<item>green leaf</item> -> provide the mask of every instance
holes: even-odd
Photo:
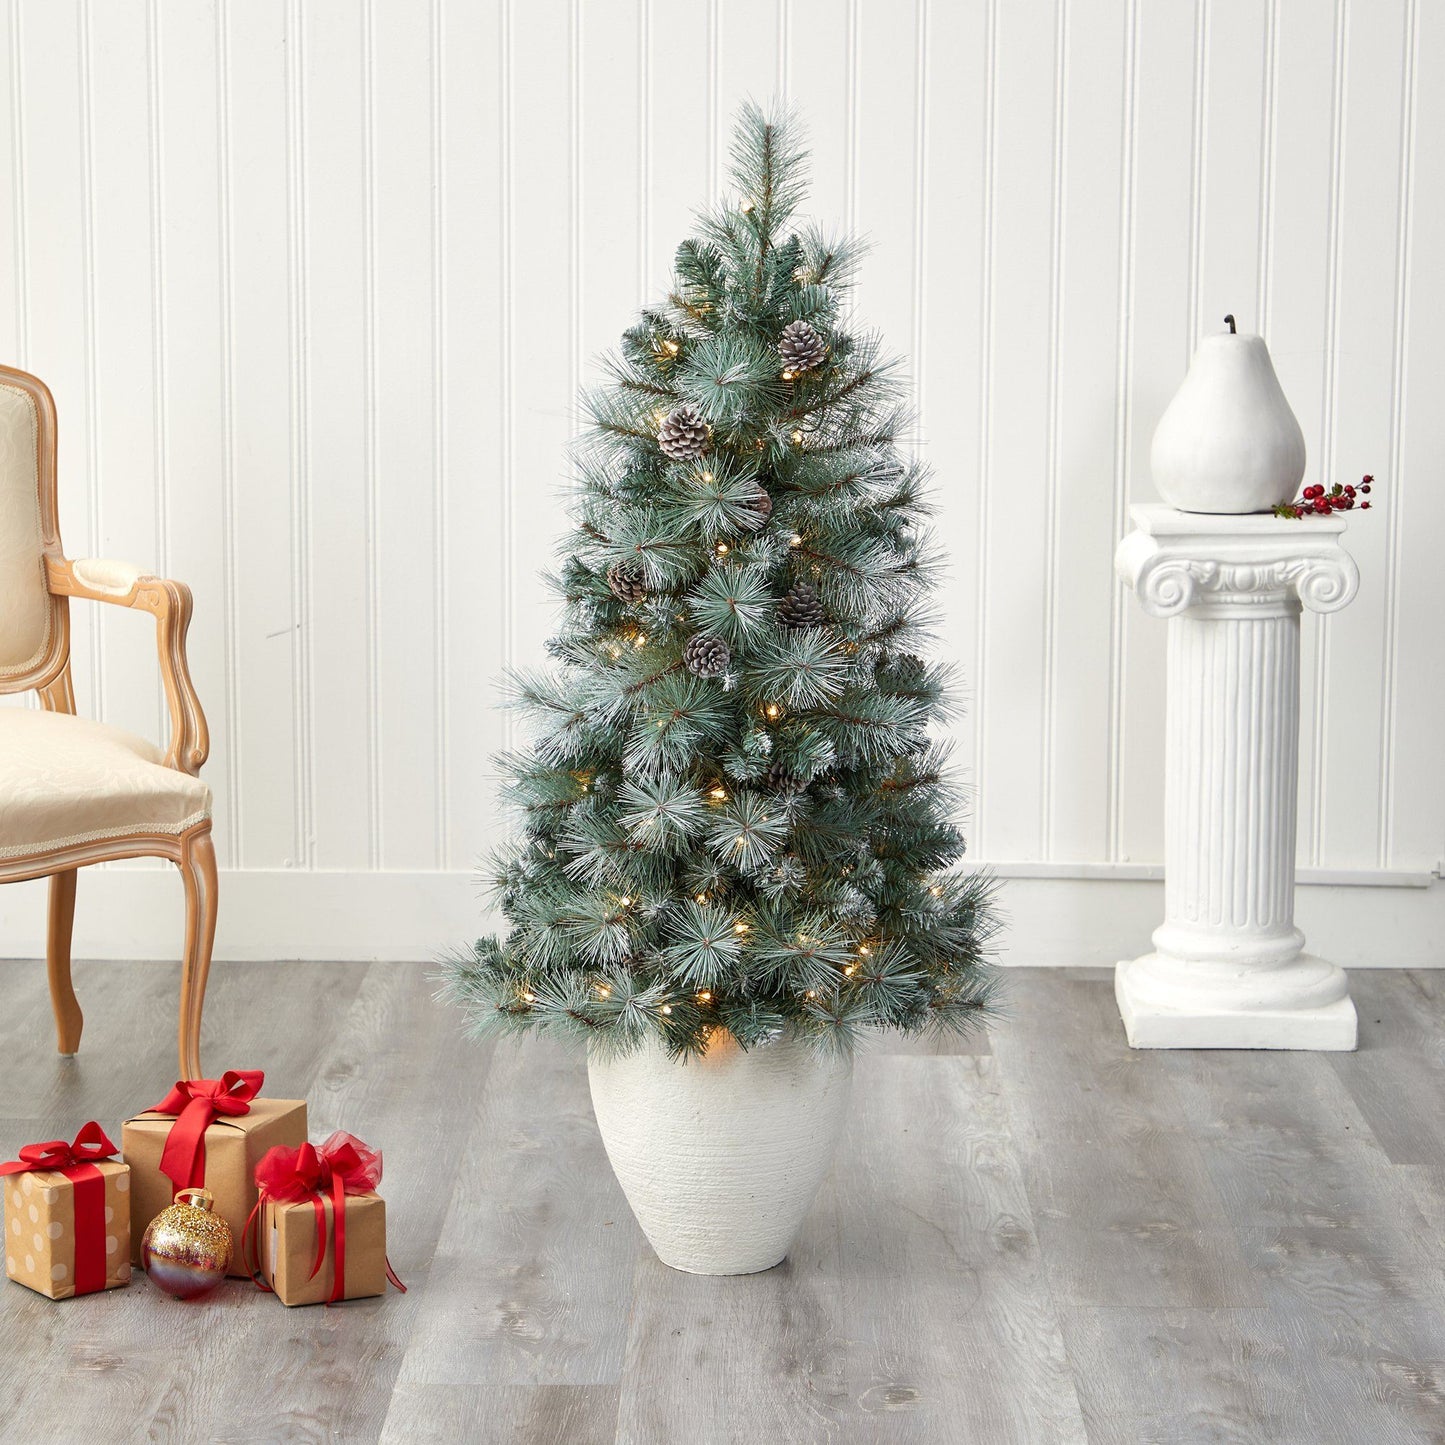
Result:
[[[629,733],[623,759],[626,768],[650,775],[665,771],[684,771],[705,744],[722,739],[731,723],[731,705],[715,681],[698,679],[684,673],[675,673],[663,678],[650,690]]]
[[[763,572],[750,565],[713,566],[687,596],[685,605],[701,631],[721,638],[732,647],[738,647],[761,635],[771,623],[775,602]]]
[[[756,794],[746,791],[718,808],[707,827],[707,842],[719,861],[746,874],[756,873],[768,864],[788,832],[788,821],[782,814],[774,811]]]
[[[618,895],[609,891],[583,893],[578,897],[564,923],[579,957],[587,963],[601,965],[616,965],[627,959],[632,950],[635,919],[630,910],[623,906]]]
[[[794,710],[818,707],[836,700],[844,690],[852,665],[834,638],[822,629],[808,629],[776,635],[748,655],[741,682],[748,696],[763,704],[781,704]]]
[[[685,850],[690,841],[700,833],[708,817],[708,806],[702,797],[692,786],[678,778],[665,775],[660,777],[629,780],[619,791],[618,802],[622,809],[618,819],[633,841],[647,851],[674,854]]]
[[[689,902],[682,905],[670,921],[667,934],[671,940],[664,955],[682,984],[701,989],[710,989],[719,985],[732,973],[742,952],[743,936],[738,930],[739,917],[728,909]]]
[[[775,912],[764,919],[749,953],[754,965],[764,976],[783,981],[799,994],[835,989],[844,979],[843,969],[857,961],[857,944],[853,936],[838,924],[814,913],[804,912],[800,914]]]
[[[695,343],[676,368],[675,381],[680,394],[695,405],[710,422],[728,435],[735,434],[743,424],[760,419],[767,409],[780,403],[786,394],[777,353],[773,346],[748,332],[730,331],[712,334]]]
[[[684,467],[675,468],[660,509],[665,525],[690,534],[710,545],[720,538],[732,538],[755,531],[762,523],[762,517],[752,504],[758,493],[755,467],[721,454],[704,457]]]

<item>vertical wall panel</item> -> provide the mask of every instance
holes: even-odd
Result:
[[[154,0],[150,7],[151,83],[150,125],[155,185],[150,199],[154,242],[150,265],[156,310],[159,444],[156,474],[160,512],[156,547],[132,558],[189,582],[195,597],[190,649],[193,678],[209,715],[211,750],[207,771],[216,794],[216,842],[222,867],[236,867],[240,832],[237,801],[243,790],[234,742],[237,695],[234,676],[237,583],[230,546],[237,506],[237,479],[227,403],[227,289],[225,271],[228,246],[222,184],[221,48],[217,4],[184,0]]]
[[[372,0],[367,85],[371,203],[367,224],[372,243],[367,307],[371,322],[371,421],[375,534],[372,591],[377,626],[375,704],[379,712],[379,810],[375,865],[432,868],[439,866],[436,752],[439,666],[434,605],[437,491],[433,350],[435,317],[432,271],[431,38],[427,11],[403,0]],[[541,226],[561,230],[549,216],[538,216]]]
[[[985,215],[989,180],[990,72],[992,23],[987,8],[933,3],[929,8],[924,117],[927,137],[923,183],[928,190],[923,257],[929,283],[924,303],[947,314],[930,316],[920,351],[920,424],[926,443],[923,454],[933,466],[938,532],[948,551],[937,607],[940,651],[959,664],[962,716],[956,726],[956,759],[975,798],[976,722],[980,706],[975,649],[979,615],[976,565],[980,552],[978,522],[982,490],[980,434],[987,404],[987,360],[983,353],[985,283],[992,246]],[[946,297],[946,307],[935,307],[935,297]]]
[[[371,868],[380,846],[378,794],[380,717],[376,715],[378,627],[383,605],[374,585],[381,531],[374,513],[378,482],[374,428],[381,409],[373,405],[375,317],[371,308],[374,262],[371,225],[377,198],[367,179],[368,137],[374,134],[366,14],[352,0],[309,0],[302,10],[305,65],[304,103],[297,122],[304,127],[307,222],[305,243],[297,258],[304,275],[308,374],[306,435],[312,498],[311,539],[307,565],[311,603],[309,673],[316,710],[310,778],[316,864],[326,869]],[[415,587],[392,596],[392,609],[401,617],[423,616],[426,577],[418,576]],[[422,467],[407,467],[401,491],[412,498],[427,485]],[[419,432],[430,432],[429,419],[412,418]]]
[[[94,481],[90,391],[93,320],[89,305],[93,290],[88,280],[90,228],[87,187],[84,90],[81,55],[82,13],[78,6],[24,4],[20,15],[18,60],[24,99],[21,160],[25,198],[23,243],[26,256],[27,368],[44,378],[54,395],[59,419],[60,519],[62,535],[70,556],[95,555],[99,539],[93,507],[99,500]],[[93,714],[102,702],[94,686],[93,608],[72,607],[72,646],[78,707]]]
[[[1264,102],[1268,0],[1235,0],[1207,5],[1204,37],[1202,130],[1199,161],[1200,179],[1195,335],[1217,329],[1226,313],[1235,314],[1240,330],[1259,332],[1258,275],[1260,176],[1264,160]]]
[[[0,356],[12,364],[25,365],[25,307],[27,292],[24,240],[24,179],[22,130],[24,117],[23,72],[20,63],[19,37],[22,5],[19,0],[4,0],[0,5],[0,46],[4,47],[4,64],[0,66],[0,192],[8,201],[0,229]],[[33,702],[30,695],[0,694],[0,706],[25,707]]]
[[[1129,26],[1128,9],[1109,0],[1067,0],[1057,203],[1061,213],[1055,224],[1057,287],[1050,389],[1053,395],[1048,464],[1044,655],[1046,749],[1043,755],[1043,855],[1071,859],[1108,857],[1108,809],[1110,600],[1115,585],[1109,560],[1114,537],[1115,424],[1119,399],[1120,236]]]
[[[1439,405],[1439,381],[1445,373],[1445,331],[1435,321],[1445,314],[1445,274],[1433,259],[1445,254],[1445,150],[1435,140],[1445,132],[1445,88],[1437,79],[1445,70],[1445,11],[1419,1],[1410,8],[1414,33],[1410,167],[1404,174],[1402,217],[1409,223],[1401,262],[1403,273],[1395,463],[1382,490],[1382,507],[1399,510],[1392,523],[1398,538],[1394,564],[1396,625],[1391,639],[1393,688],[1382,699],[1389,753],[1382,785],[1389,823],[1387,865],[1406,866],[1423,861],[1441,869],[1445,846],[1442,801],[1445,797],[1445,751],[1440,746],[1440,679],[1445,676],[1445,640],[1439,584],[1440,539],[1445,536],[1445,486],[1440,485],[1445,446],[1445,413]]]
[[[158,487],[157,391],[161,377],[152,271],[150,97],[146,0],[122,0],[115,4],[82,4],[82,74],[87,93],[83,110],[91,239],[90,277],[93,384],[94,484],[98,492],[96,556],[130,559],[153,568],[159,564],[157,536],[164,500]],[[143,736],[157,736],[160,722],[153,632],[148,620],[104,607],[95,616],[103,662],[100,710],[107,721]],[[100,377],[125,375],[125,386],[101,386]]]
[[[849,197],[849,153],[853,122],[851,80],[857,47],[855,7],[837,0],[787,0],[786,96],[806,119],[811,133],[812,210],[817,217],[837,226],[845,215]]]
[[[6,63],[0,67],[0,194],[8,199],[0,232],[0,354],[22,362],[24,351],[24,307],[26,283],[22,234],[24,201],[21,130],[24,116],[23,80],[18,43],[21,12],[21,0],[4,0],[0,5],[0,42]]]
[[[1132,146],[1131,268],[1128,278],[1126,437],[1120,485],[1128,502],[1156,499],[1148,468],[1149,443],[1159,418],[1183,377],[1192,351],[1195,284],[1192,269],[1198,135],[1196,109],[1197,8],[1184,5],[1156,6],[1143,1],[1137,5]],[[1112,662],[1122,694],[1111,758],[1111,859],[1141,861],[1162,855],[1163,703],[1164,627],[1138,613],[1131,596],[1116,582]]]
[[[1445,765],[1436,741],[1445,661],[1432,586],[1444,535],[1438,266],[1445,181],[1437,155],[1445,27],[1425,0],[1195,0],[1162,6],[1146,0],[484,0],[0,0],[0,349],[50,382],[61,411],[62,520],[68,550],[164,567],[196,589],[193,666],[211,723],[219,841],[227,868],[425,872],[463,870],[499,835],[491,757],[514,727],[493,705],[503,665],[540,662],[555,612],[538,579],[563,525],[577,389],[643,302],[659,295],[694,209],[716,198],[736,106],[783,92],[812,132],[815,216],[871,240],[855,309],[908,364],[921,417],[914,443],[934,466],[946,576],[938,599],[942,651],[961,668],[967,710],[954,739],[979,800],[972,852],[982,861],[1110,864],[1160,857],[1164,633],[1111,578],[1111,554],[1129,502],[1152,499],[1148,442],[1199,337],[1229,310],[1266,337],[1308,440],[1311,480],[1379,473],[1378,507],[1350,525],[1364,580],[1354,606],[1304,630],[1300,845],[1303,863],[1428,871],[1445,851]],[[75,668],[82,708],[147,733],[162,723],[148,627],[141,619],[75,607]]]
[[[502,187],[503,165],[498,128],[503,82],[498,46],[501,1],[444,0],[440,8],[442,296],[442,403],[440,442],[445,469],[446,530],[444,534],[446,723],[449,765],[446,772],[447,867],[468,869],[492,837],[477,821],[490,815],[495,799],[491,757],[502,748],[504,720],[497,707],[497,679],[504,663],[507,566],[499,497],[504,479],[501,311],[510,277],[503,265],[503,228],[510,224]]]
[[[664,291],[677,245],[690,233],[694,213],[717,200],[708,190],[711,137],[710,48],[709,4],[671,5],[654,1],[646,6],[648,63],[646,219],[648,227],[643,295],[650,299]],[[597,232],[584,232],[581,221],[587,217],[604,235],[608,229],[593,205],[584,191],[577,239],[586,255]],[[687,56],[686,81],[681,83],[672,59]],[[592,114],[593,95],[582,93],[581,116]],[[595,325],[590,309],[583,339],[592,338]],[[579,116],[578,128],[584,136],[590,132]],[[620,220],[626,197],[616,199]],[[584,292],[589,308],[595,304],[590,292]],[[594,48],[587,44],[589,67]]]
[[[514,665],[531,668],[546,663],[545,643],[556,617],[555,603],[539,579],[553,564],[555,543],[564,525],[563,500],[569,477],[567,449],[573,435],[569,339],[572,329],[567,218],[571,191],[569,107],[569,7],[559,3],[535,6],[510,0],[507,47],[503,59],[508,71],[510,309],[507,391],[510,398],[510,466],[505,477],[516,538],[512,554]],[[625,180],[639,150],[635,125],[624,116],[617,133],[594,131],[592,157],[607,172],[614,160],[603,145],[608,142],[621,152],[622,223],[633,239],[624,268],[597,275],[596,284],[634,293],[637,285],[636,200]],[[608,7],[636,49],[636,10]],[[599,224],[617,224],[618,200],[609,195]],[[584,48],[583,89],[598,82]],[[593,9],[587,6],[584,39],[594,33]],[[605,20],[598,11],[597,31],[605,33]]]
[[[1307,480],[1322,479],[1327,419],[1325,396],[1326,363],[1332,319],[1330,269],[1333,227],[1332,182],[1335,142],[1332,120],[1335,101],[1336,7],[1278,0],[1274,40],[1273,145],[1262,246],[1265,261],[1260,321],[1282,386],[1307,438]],[[1315,739],[1320,700],[1316,664],[1321,623],[1308,619],[1302,651],[1300,766],[1298,857],[1303,862],[1315,862],[1314,829],[1318,798]]]
[[[1383,471],[1379,458],[1388,460],[1393,413],[1395,281],[1399,216],[1402,63],[1405,53],[1404,0],[1348,9],[1344,82],[1345,126],[1339,183],[1338,302],[1334,337],[1333,424],[1323,464],[1327,478],[1355,480],[1364,471]],[[1389,528],[1382,515],[1352,529],[1349,546],[1371,583],[1349,609],[1326,620],[1325,726],[1319,735],[1320,814],[1316,826],[1319,856],[1350,866],[1374,867],[1380,851],[1377,768],[1360,762],[1377,758],[1386,741],[1380,710],[1383,680],[1382,655],[1392,576],[1387,563]]]
[[[579,96],[583,114],[604,113],[613,119],[607,129],[583,125],[579,139],[577,200],[581,215],[595,219],[580,253],[580,344],[584,372],[599,353],[613,349],[641,303],[654,301],[664,293],[669,273],[671,249],[663,250],[648,267],[645,242],[648,207],[644,171],[650,167],[643,113],[651,104],[650,79],[643,65],[653,38],[643,0],[614,5],[606,23],[597,23],[583,5],[579,52]],[[567,101],[562,101],[548,139],[556,195],[547,204],[559,222],[569,213],[572,160],[562,144],[570,141]],[[562,260],[546,284],[557,300],[567,303],[566,279],[570,260]],[[691,162],[680,156],[665,157],[663,164],[696,177],[701,154],[696,152]],[[561,388],[550,400],[570,416],[574,398]],[[568,257],[565,232],[559,224],[555,256]],[[569,330],[563,325],[556,336],[561,360],[570,360],[564,349]],[[662,97],[664,116],[673,107],[671,97]],[[564,460],[559,453],[551,459],[559,468]],[[693,186],[694,204],[704,199]],[[686,233],[678,230],[673,245]]]
[[[862,226],[869,243],[866,295],[860,298],[860,323],[884,334],[886,350],[900,356],[906,378],[913,376],[915,359],[910,353],[915,341],[914,314],[916,191],[915,161],[916,53],[917,6],[911,4],[885,8],[864,7],[859,30],[859,90],[855,106],[859,131],[854,185],[859,215],[872,218]]]
[[[777,91],[780,48],[779,0],[716,0],[718,19],[718,149],[725,162],[732,119],[741,103],[750,98],[765,103]],[[834,6],[836,20],[841,24],[843,5]],[[615,10],[618,0],[608,0],[608,7]]]
[[[998,6],[995,87],[992,315],[989,352],[990,408],[985,484],[990,489],[985,542],[992,558],[976,671],[984,743],[979,758],[977,845],[982,855],[1010,858],[1038,856],[1041,850],[1040,758],[1043,748],[1044,533],[1039,523],[1046,507],[1051,255],[1056,87],[1057,0]]]
[[[296,519],[307,465],[304,232],[304,151],[302,67],[283,0],[241,4],[224,0],[221,17],[226,115],[223,163],[227,198],[229,409],[236,509],[231,520],[235,578],[235,726],[240,768],[241,862],[248,868],[306,867],[311,846],[303,804],[309,748],[298,678],[305,583]]]

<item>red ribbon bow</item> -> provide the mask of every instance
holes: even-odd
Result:
[[[171,1179],[175,1190],[204,1187],[205,1178],[205,1131],[219,1115],[237,1116],[249,1113],[251,1100],[257,1096],[264,1081],[264,1072],[257,1070],[228,1070],[218,1079],[180,1080],[166,1097],[148,1112],[177,1116],[169,1131],[160,1161],[160,1170]]]
[[[117,1150],[96,1121],[90,1121],[82,1127],[70,1145],[62,1139],[30,1144],[21,1148],[18,1159],[0,1164],[0,1176],[37,1170],[54,1170],[63,1172],[69,1169],[84,1167],[96,1161],[112,1158]]]
[[[111,1158],[117,1150],[96,1121],[87,1122],[70,1145],[60,1139],[22,1146],[18,1159],[0,1163],[0,1176],[33,1171],[57,1171],[72,1182],[75,1237],[75,1291],[76,1295],[103,1290],[105,1283],[105,1200],[104,1177],[94,1163]]]
[[[256,1221],[265,1202],[298,1203],[310,1199],[315,1213],[317,1250],[309,1278],[314,1278],[324,1263],[327,1245],[326,1204],[330,1199],[335,1237],[334,1283],[328,1304],[344,1298],[346,1196],[374,1191],[382,1178],[382,1154],[348,1133],[337,1130],[319,1148],[307,1142],[296,1148],[275,1145],[257,1163],[254,1177],[260,1194],[243,1233],[243,1250],[251,1249],[244,1257],[256,1260],[252,1273],[261,1289],[270,1289],[261,1276]],[[406,1290],[387,1259],[386,1276],[399,1291]]]

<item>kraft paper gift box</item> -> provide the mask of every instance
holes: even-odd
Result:
[[[268,1150],[277,1146],[298,1146],[307,1139],[306,1102],[258,1097],[264,1076],[260,1071],[229,1071],[218,1080],[182,1081],[162,1103],[125,1121],[122,1136],[122,1156],[131,1169],[132,1216],[135,1223],[131,1245],[132,1262],[140,1265],[140,1244],[147,1224],[173,1201],[177,1189],[202,1186],[213,1194],[213,1211],[228,1221],[234,1242],[230,1275],[243,1278],[249,1275],[242,1259],[242,1235],[258,1197],[254,1176],[257,1163]]]
[[[328,1202],[323,1221],[318,1219],[312,1202],[281,1202],[267,1199],[262,1207],[261,1232],[265,1281],[283,1303],[290,1306],[330,1302],[334,1295],[338,1254],[334,1240],[335,1216]],[[385,1201],[375,1192],[344,1196],[344,1262],[343,1289],[336,1299],[354,1299],[384,1294],[387,1285]],[[311,1272],[318,1250],[318,1228],[326,1235],[324,1257],[314,1276]]]
[[[382,1295],[388,1282],[405,1291],[386,1257],[386,1204],[375,1191],[381,1179],[382,1155],[353,1136],[339,1130],[318,1147],[305,1143],[299,1149],[277,1148],[268,1152],[257,1167],[256,1180],[260,1193],[259,1222],[254,1235],[249,1230],[242,1250],[247,1261],[258,1261],[258,1281],[289,1307]]]
[[[0,1165],[0,1188],[3,1192],[6,1272],[11,1279],[55,1300],[124,1286],[131,1279],[129,1168],[111,1157],[116,1149],[93,1121],[82,1129],[72,1145],[60,1140],[25,1146],[19,1159]]]

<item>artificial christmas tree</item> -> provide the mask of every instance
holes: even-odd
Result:
[[[789,1044],[842,1056],[868,1028],[957,1032],[976,1026],[988,1005],[988,882],[954,868],[964,851],[945,748],[928,730],[946,709],[947,668],[911,656],[927,641],[933,561],[926,539],[925,469],[898,449],[907,418],[895,372],[876,338],[845,329],[842,308],[857,250],[791,220],[803,190],[805,156],[790,120],[745,109],[731,156],[736,198],[701,218],[698,234],[679,246],[672,291],[626,332],[605,386],[587,398],[592,425],[580,455],[580,488],[556,586],[566,608],[550,650],[559,666],[517,678],[517,701],[539,726],[531,747],[503,760],[523,830],[495,861],[496,898],[511,927],[446,966],[448,990],[479,1035],[539,1028],[587,1040],[595,1064],[642,1049],[680,1060]]]

